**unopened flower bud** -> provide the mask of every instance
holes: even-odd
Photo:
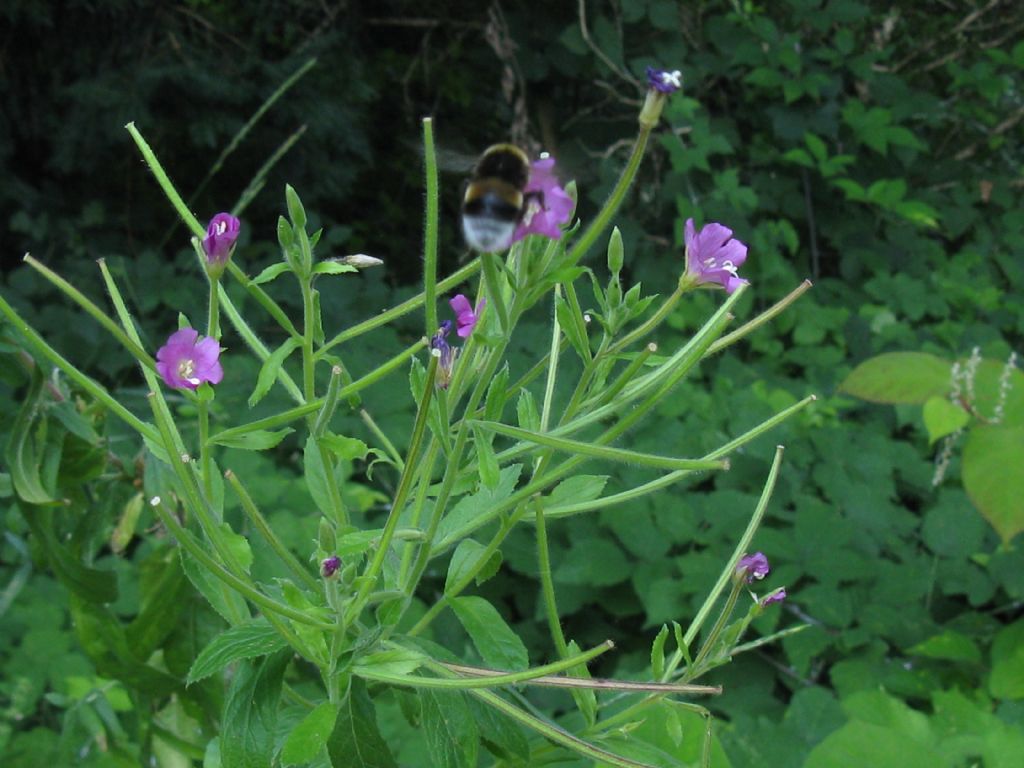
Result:
[[[350,254],[337,260],[341,263],[352,266],[358,269],[363,269],[378,266],[384,263],[382,259],[363,254]]]
[[[321,561],[321,576],[325,579],[330,579],[335,576],[341,567],[342,562],[339,556],[333,555],[326,558]]]

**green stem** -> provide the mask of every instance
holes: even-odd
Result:
[[[60,276],[28,254],[22,259],[63,292],[84,310],[110,333],[144,366],[150,370],[155,370],[155,362],[139,343],[134,340],[118,326],[116,322],[76,288]],[[105,261],[99,258],[98,263]]]
[[[813,285],[810,280],[804,280],[800,285],[767,310],[728,334],[720,338],[709,347],[708,354],[714,354],[739,340],[769,321],[786,309]]]
[[[300,287],[303,304],[303,319],[302,354],[303,376],[303,394],[306,402],[312,402],[315,398],[315,361],[313,348],[314,344],[314,332],[316,319],[311,280],[307,279],[300,279]]]
[[[711,651],[725,627],[734,610],[740,594],[745,590],[742,580],[733,579],[733,587],[730,591],[722,610],[689,669],[687,674],[691,679],[697,677],[701,672],[701,664]]]
[[[652,342],[639,351],[634,358],[621,373],[612,384],[608,385],[604,390],[600,392],[595,400],[591,401],[591,405],[604,405],[612,401],[636,376],[651,355],[657,351],[657,345]]]
[[[436,333],[438,326],[436,299],[436,272],[438,253],[439,195],[438,170],[431,118],[423,118],[422,124],[425,160],[426,194],[426,218],[424,244],[424,276],[425,336],[429,337]]]
[[[219,318],[219,293],[218,288],[219,282],[219,278],[210,278],[209,306],[208,311],[207,336],[218,340],[220,339]]]
[[[232,325],[242,337],[249,348],[254,352],[261,362],[265,362],[270,355],[269,351],[234,306],[222,285],[218,282],[219,302]],[[277,378],[293,398],[301,405],[305,402],[301,391],[282,365],[277,371]]]
[[[410,675],[396,675],[378,672],[374,667],[362,667],[356,664],[352,673],[360,677],[390,684],[420,688],[451,689],[455,690],[464,689],[487,688],[531,682],[569,670],[580,664],[584,664],[614,648],[614,644],[609,640],[585,652],[545,665],[518,672],[508,673],[491,670],[465,667],[458,665],[444,665],[448,670],[457,674],[473,674],[482,676],[433,678]]]
[[[173,185],[150,147],[135,126],[133,122],[129,122],[125,127],[133,138],[147,164],[164,193],[184,222],[195,236],[202,238],[205,234],[205,230],[199,221],[189,209]]]
[[[224,473],[226,478],[238,497],[244,511],[256,529],[263,537],[282,561],[299,580],[314,592],[319,590],[320,582],[309,573],[275,533],[252,499],[238,477],[229,470]]]
[[[160,436],[154,426],[143,421],[133,414],[96,382],[77,369],[74,365],[54,349],[22,318],[4,298],[0,295],[0,311],[23,337],[36,354],[48,360],[67,375],[71,380],[109,411],[142,436],[156,443],[159,442]]]
[[[421,466],[418,490],[409,518],[410,525],[415,529],[419,526],[422,513],[425,506],[438,453],[440,449],[438,439],[431,439],[427,449],[426,456]],[[405,594],[411,595],[412,591],[407,582],[408,576],[416,546],[412,541],[404,546],[397,581]],[[440,517],[435,506],[435,513],[432,517],[429,529],[434,530],[439,523]],[[405,463],[402,461],[400,472],[404,472]],[[426,535],[430,535],[429,530]]]
[[[564,659],[568,654],[568,647],[561,627],[552,575],[549,550],[543,506],[538,498],[534,496],[536,535],[539,573],[542,589],[542,593],[549,630],[559,656]]]
[[[553,311],[552,328],[552,336],[550,348],[548,355],[548,370],[545,385],[545,391],[540,421],[540,432],[547,432],[559,360],[560,325],[558,320],[557,313]],[[554,289],[554,295],[556,304],[561,294],[560,284],[555,284]]]
[[[312,429],[312,435],[318,440],[324,434],[335,411],[339,398],[339,392],[342,369],[338,366],[333,365],[326,395],[322,400],[323,404],[317,416]]]
[[[227,270],[245,289],[278,323],[291,337],[300,338],[299,332],[280,306],[258,285],[252,283],[250,279],[234,261],[228,261]]]
[[[359,616],[383,566],[396,528],[412,485],[412,480],[416,472],[418,456],[427,424],[438,365],[438,355],[431,355],[424,382],[424,386],[403,471],[391,507],[372,560],[361,580],[362,584],[357,594],[353,599],[346,614],[345,626],[349,626]]]
[[[316,355],[318,359],[324,356],[331,348],[373,329],[386,324],[397,318],[415,310],[425,303],[425,295],[422,293],[390,309],[343,331],[321,346]],[[437,291],[442,292],[456,286],[472,277],[480,268],[480,260],[476,258],[450,276],[437,283]]]
[[[197,404],[197,414],[199,438],[200,464],[202,485],[206,498],[213,499],[212,484],[211,454],[213,446],[208,444],[209,432],[208,404],[205,399],[200,398]]]
[[[626,165],[607,201],[593,221],[574,244],[566,261],[568,265],[576,265],[607,227],[617,211],[634,179],[643,156],[652,126],[641,124],[637,137]]]
[[[391,459],[400,474],[404,467],[404,461],[393,443],[381,429],[366,409],[360,409],[360,417],[380,443],[388,457]]]

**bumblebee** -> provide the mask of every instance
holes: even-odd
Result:
[[[511,244],[516,228],[523,217],[532,195],[524,191],[529,180],[530,166],[526,153],[513,144],[495,144],[486,149],[476,163],[467,184],[462,205],[462,229],[467,244],[476,251],[495,252],[503,250]]]

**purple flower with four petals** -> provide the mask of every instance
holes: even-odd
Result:
[[[526,200],[526,210],[513,235],[512,242],[516,242],[531,234],[538,234],[554,239],[560,238],[562,234],[561,226],[568,223],[576,204],[560,184],[553,171],[556,159],[544,154],[540,159],[532,163],[528,182],[524,190],[524,196]]]
[[[164,345],[158,350],[156,368],[166,384],[172,388],[196,390],[201,383],[219,384],[223,377],[223,370],[219,361],[221,349],[216,339],[207,336],[200,341],[198,332],[191,328],[184,328],[172,334]]]
[[[738,277],[737,270],[747,259],[747,246],[739,240],[733,239],[733,231],[721,224],[713,222],[706,225],[697,233],[693,219],[687,219],[685,227],[686,270],[681,281],[697,285],[712,283],[722,285],[729,295],[742,285],[749,284],[748,280]]]

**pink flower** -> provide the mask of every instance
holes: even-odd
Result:
[[[471,334],[481,312],[486,303],[486,299],[481,299],[474,310],[467,297],[459,293],[449,301],[452,310],[456,313],[457,331],[458,336],[462,338],[468,338]]]
[[[738,276],[737,269],[745,262],[747,255],[747,246],[738,240],[732,239],[733,231],[718,223],[708,223],[697,233],[692,219],[687,219],[685,227],[686,268],[683,278],[695,285],[714,283],[722,285],[730,295],[740,286],[750,282]]]
[[[737,576],[744,579],[748,584],[754,581],[763,579],[770,571],[770,566],[767,558],[762,552],[757,552],[752,555],[745,555],[737,562],[736,571]]]
[[[212,265],[221,265],[227,261],[240,233],[240,220],[229,213],[223,212],[215,215],[208,224],[206,237],[202,239],[202,246],[207,258],[207,262]]]
[[[210,337],[203,338],[200,342],[198,332],[191,328],[184,328],[172,334],[164,345],[157,352],[157,371],[169,387],[180,389],[184,388],[194,390],[205,381],[215,385],[223,379],[223,372],[219,359],[221,349],[217,340]]]
[[[524,190],[526,209],[513,235],[512,242],[516,242],[531,234],[538,234],[554,239],[560,238],[562,234],[561,226],[568,223],[575,207],[573,200],[560,185],[553,171],[555,160],[552,156],[545,156],[531,164],[531,170],[528,182]]]

